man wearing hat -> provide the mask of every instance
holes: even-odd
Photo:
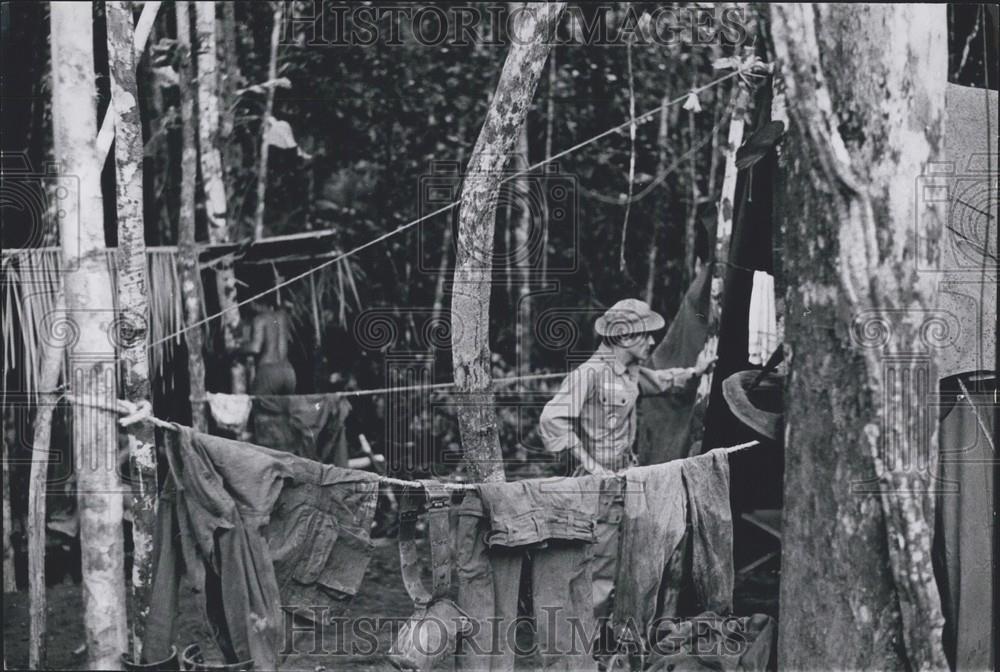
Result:
[[[660,394],[673,389],[680,390],[695,382],[713,363],[700,361],[696,367],[655,370],[639,365],[650,356],[654,342],[651,333],[664,328],[665,320],[646,303],[637,299],[626,299],[618,302],[596,321],[595,328],[602,341],[594,355],[569,374],[542,412],[539,431],[546,450],[550,452],[570,451],[577,463],[575,474],[611,474],[634,465],[636,461],[632,448],[636,437],[636,400],[642,394]],[[618,526],[621,514],[615,512],[608,493],[602,493],[593,567],[595,611],[598,616],[607,614],[614,579]]]

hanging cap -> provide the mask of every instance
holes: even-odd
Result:
[[[616,303],[602,316],[595,321],[595,330],[602,337],[610,336],[614,337],[654,331],[661,329],[665,326],[664,318],[650,308],[646,302],[636,299],[625,299]]]

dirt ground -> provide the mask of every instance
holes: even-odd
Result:
[[[285,657],[281,664],[283,670],[301,670],[311,672],[326,670],[376,671],[392,669],[384,655],[390,647],[393,629],[388,624],[373,632],[379,642],[374,655],[354,656],[347,654],[355,640],[324,629],[318,643],[311,632],[299,632],[292,647],[299,652]],[[87,657],[83,649],[82,599],[80,586],[67,576],[63,583],[49,587],[48,595],[48,665],[50,669],[83,669]],[[405,619],[413,609],[402,583],[395,539],[380,539],[374,553],[361,592],[354,601],[351,610],[352,617],[375,616],[391,619]],[[777,617],[778,575],[777,560],[771,560],[745,575],[736,575],[734,611],[738,616],[761,612]],[[5,669],[27,669],[28,612],[26,591],[3,596],[3,616]],[[737,525],[736,568],[741,567],[759,554],[767,541],[752,539],[754,532]],[[183,640],[191,630],[188,609],[179,626],[178,644],[187,644]],[[533,660],[528,656],[518,660],[518,669],[533,669]],[[530,631],[523,634],[530,638]]]

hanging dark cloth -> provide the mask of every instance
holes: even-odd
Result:
[[[695,389],[679,393],[660,396],[640,397],[638,403],[637,456],[640,465],[657,464],[688,456],[688,430],[695,397]],[[685,294],[678,312],[672,321],[664,337],[652,354],[652,368],[657,369],[694,366],[706,340],[710,289],[710,268],[707,264],[697,275]]]
[[[995,615],[992,602],[994,593],[994,553],[997,524],[994,516],[996,457],[988,442],[996,437],[996,379],[988,386],[976,387],[971,375],[947,377],[941,381],[941,401],[937,495],[932,556],[945,619],[943,640],[946,656],[953,670],[995,670],[996,655],[993,634]],[[958,384],[960,378],[971,393],[967,398]]]

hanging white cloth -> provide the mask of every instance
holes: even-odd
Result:
[[[235,394],[207,393],[208,404],[215,422],[221,427],[236,432],[240,432],[246,428],[252,405],[251,398],[245,394]]]
[[[762,366],[778,346],[779,338],[776,315],[774,281],[773,276],[768,273],[760,271],[755,271],[749,308],[749,362],[755,365]]]

